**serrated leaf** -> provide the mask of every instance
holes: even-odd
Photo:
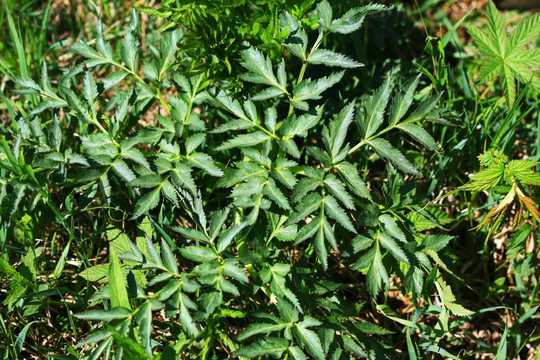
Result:
[[[277,186],[275,182],[272,178],[268,178],[266,186],[263,189],[263,194],[270,198],[274,202],[280,207],[285,210],[290,210],[291,208],[287,199],[281,190]]]
[[[175,255],[173,253],[167,242],[163,239],[162,238],[161,244],[161,248],[163,256],[163,262],[166,268],[173,273],[178,274],[178,268],[177,259]]]
[[[160,198],[160,191],[161,187],[159,186],[150,192],[142,196],[137,202],[134,211],[133,218],[137,218],[147,213],[158,205]]]
[[[145,303],[138,307],[137,316],[136,314],[135,320],[139,326],[138,328],[142,346],[145,350],[148,356],[152,356],[151,343],[151,337],[153,328],[152,319],[152,307],[149,301],[146,301]]]
[[[285,277],[281,276],[272,270],[272,280],[270,283],[270,287],[273,293],[278,296],[286,298],[292,303],[299,312],[303,312],[297,297],[285,284]]]
[[[98,96],[98,92],[96,84],[92,74],[91,73],[87,71],[84,78],[82,91],[85,98],[89,103],[93,103],[97,96]]]
[[[286,224],[287,225],[295,224],[320,208],[322,201],[321,195],[316,193],[312,193],[305,198],[296,208],[296,212],[291,215]]]
[[[367,188],[365,182],[361,179],[358,171],[356,167],[351,164],[347,162],[342,162],[334,166],[338,171],[341,178],[353,192],[359,196],[372,201],[370,192]]]
[[[398,225],[395,219],[391,216],[387,214],[384,214],[379,216],[379,220],[383,225],[384,228],[388,234],[392,236],[392,237],[401,241],[405,243],[407,241],[405,235],[401,229]]]
[[[211,261],[219,256],[211,249],[205,247],[195,246],[191,246],[180,249],[181,254],[186,258],[197,262],[204,263]]]
[[[308,329],[302,324],[295,324],[293,331],[298,342],[315,358],[320,360],[324,360],[325,358],[320,339],[317,334],[313,331]]]
[[[243,80],[255,83],[264,84],[274,87],[282,91],[282,93],[287,94],[286,84],[278,81],[274,74],[271,61],[269,57],[265,58],[263,54],[259,50],[254,47],[250,47],[250,48],[241,52],[241,54],[243,61],[241,65],[250,71],[240,76]]]
[[[223,176],[223,171],[217,167],[212,157],[205,153],[194,152],[187,156],[186,157],[190,163],[199,168],[203,170],[209,174],[213,176],[219,177]],[[184,183],[189,184],[188,181]]]
[[[136,177],[132,170],[129,167],[123,160],[117,158],[111,165],[111,166],[117,175],[124,179],[127,183],[129,183],[135,179]]]
[[[389,279],[388,274],[384,265],[382,262],[382,257],[380,251],[379,244],[377,241],[374,251],[372,260],[367,275],[367,285],[369,293],[373,297],[377,296],[381,288],[388,289],[389,287]]]
[[[391,107],[390,106],[389,125],[394,127],[405,115],[409,109],[414,97],[414,93],[418,85],[420,74],[417,77],[409,81],[403,86],[402,91],[397,94],[393,97]]]
[[[133,35],[132,31],[128,31],[124,36],[121,47],[121,55],[122,59],[128,68],[134,72],[138,72],[138,62],[137,64],[138,56],[138,48],[139,44]]]
[[[297,136],[303,137],[307,136],[307,131],[316,126],[320,119],[323,113],[324,107],[322,106],[317,106],[317,107],[305,113],[300,116],[292,115],[287,118],[280,129],[280,133],[284,136],[284,140]]]
[[[151,170],[150,165],[141,151],[136,148],[130,148],[125,150],[123,149],[121,150],[120,155],[122,158],[131,160],[149,170]]]
[[[249,281],[248,277],[246,275],[245,271],[238,266],[237,265],[235,260],[227,259],[224,263],[223,270],[223,274],[243,283],[248,283]]]
[[[394,239],[385,233],[379,233],[379,237],[378,237],[380,244],[390,252],[396,260],[402,261],[408,264],[410,264],[409,260],[405,253]]]
[[[243,332],[238,335],[237,340],[242,341],[254,335],[261,334],[270,334],[283,329],[289,325],[288,323],[279,323],[278,320],[274,318],[276,322],[268,323],[263,323],[259,322],[259,323],[250,324]]]
[[[256,131],[251,133],[239,135],[232,139],[230,139],[221,145],[216,148],[216,150],[221,151],[241,147],[251,147],[261,143],[270,139],[270,135],[267,134],[261,131]]]
[[[82,277],[88,281],[94,282],[106,279],[108,276],[109,269],[109,265],[103,264],[98,264],[86,269],[80,273],[78,275]]]
[[[234,356],[242,356],[252,358],[259,356],[266,355],[270,355],[276,358],[281,358],[283,353],[288,349],[289,345],[289,341],[282,338],[269,337],[245,347],[243,347],[233,353]]]
[[[418,176],[422,176],[418,171],[406,158],[400,151],[395,148],[391,146],[389,142],[381,138],[377,138],[366,142],[375,150],[378,155],[391,161],[396,167],[405,172],[413,174]]]
[[[404,131],[416,140],[425,146],[429,150],[433,151],[438,149],[438,146],[436,142],[430,134],[420,126],[413,124],[401,124],[396,127]]]
[[[329,50],[321,49],[317,49],[312,52],[307,60],[308,63],[315,64],[321,64],[332,67],[351,68],[355,68],[360,67],[365,65],[358,62],[346,56]]]
[[[346,229],[353,233],[357,233],[352,223],[346,213],[339,205],[334,197],[330,195],[324,197],[325,212],[327,212],[329,216],[338,222],[342,226]]]
[[[290,103],[295,107],[304,111],[308,111],[309,107],[305,100],[317,100],[321,98],[321,93],[330,88],[341,80],[345,72],[341,71],[342,72],[332,73],[331,75],[314,80],[308,79],[301,82],[293,89],[293,97]]]
[[[217,307],[221,305],[223,301],[223,295],[221,291],[213,291],[204,293],[200,296],[201,302],[201,310],[204,310],[206,316],[211,315]]]
[[[391,77],[388,77],[383,85],[372,95],[367,98],[364,104],[364,111],[358,118],[359,124],[363,132],[364,139],[368,139],[378,130],[382,123],[384,118],[384,113],[387,106],[390,94]]]
[[[344,186],[339,179],[332,174],[328,174],[324,180],[324,183],[327,189],[337,198],[338,198],[345,207],[352,210],[355,209],[354,203],[352,197],[348,193]]]
[[[230,244],[235,237],[243,228],[247,226],[247,222],[242,222],[242,223],[235,225],[223,232],[221,236],[219,238],[217,244],[217,249],[219,253],[223,252]]]
[[[121,71],[115,71],[107,75],[107,77],[103,80],[101,82],[104,91],[105,91],[119,84],[128,74],[127,72]]]

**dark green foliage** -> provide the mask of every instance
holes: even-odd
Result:
[[[22,343],[36,343],[31,351],[40,354],[39,342],[27,339],[51,303],[64,305],[77,345],[59,344],[65,351],[50,358],[73,359],[166,359],[275,358],[312,359],[396,358],[404,354],[394,341],[406,342],[410,359],[420,350],[453,356],[439,345],[462,322],[478,314],[465,307],[455,284],[462,275],[456,267],[455,234],[444,228],[455,220],[439,206],[430,203],[433,159],[446,159],[439,141],[450,130],[445,95],[419,75],[408,76],[396,69],[388,72],[377,87],[357,97],[352,83],[368,67],[336,43],[363,30],[370,16],[387,12],[389,7],[373,4],[349,8],[325,1],[163,1],[160,8],[139,8],[143,12],[164,20],[158,39],[147,45],[140,32],[139,14],[133,9],[121,38],[111,42],[100,20],[95,27],[95,40],[75,42],[70,49],[79,60],[60,75],[49,78],[48,65],[42,61],[39,79],[27,71],[12,79],[27,111],[20,114],[6,101],[13,122],[0,133],[0,271],[6,290],[3,299],[7,315],[15,314],[26,321],[11,353],[23,357]],[[506,191],[508,195],[479,224],[499,224],[515,197],[539,221],[532,188],[540,184],[534,160],[508,160],[503,151],[493,150],[480,157],[480,171],[454,192]],[[527,249],[527,238],[536,232],[536,224],[521,227],[509,241],[507,257],[519,279],[531,277],[537,260]],[[414,310],[410,319],[394,313],[388,293],[396,289]],[[438,320],[429,326],[423,314]],[[523,318],[530,318],[531,300]],[[517,220],[527,220],[519,210]],[[505,344],[497,352],[507,354]]]

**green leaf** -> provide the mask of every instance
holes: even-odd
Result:
[[[297,296],[286,286],[285,281],[285,277],[280,275],[274,271],[274,266],[272,269],[272,280],[270,283],[270,287],[273,293],[278,296],[287,298],[295,307],[299,312],[302,312],[302,309],[298,300]]]
[[[130,148],[128,149],[121,149],[121,151],[120,155],[122,158],[131,160],[149,170],[151,170],[150,165],[141,151],[136,148]]]
[[[298,222],[314,212],[320,208],[322,201],[322,195],[314,193],[307,196],[296,208],[296,210],[287,221],[286,225],[294,224]]]
[[[73,315],[77,318],[85,320],[96,320],[108,322],[115,320],[125,319],[131,316],[131,312],[123,307],[115,307],[108,310],[92,310],[81,313]]]
[[[79,275],[88,281],[93,282],[103,280],[107,278],[108,276],[109,269],[109,265],[107,264],[100,264],[93,266],[82,271]]]
[[[335,163],[340,161],[335,160],[342,149],[347,133],[348,128],[354,117],[355,103],[354,101],[343,108],[334,120],[332,120],[328,129],[323,129],[323,140],[327,149],[331,153],[332,161]]]
[[[126,272],[122,268],[119,260],[113,247],[111,245],[110,249],[110,253],[109,278],[109,293],[112,307],[122,307],[126,309],[131,310],[131,306],[128,297],[127,291],[127,287]]]
[[[335,197],[339,199],[344,206],[349,209],[354,210],[355,206],[352,197],[348,193],[344,186],[339,179],[332,174],[328,174],[324,180],[324,183],[326,187]]]
[[[148,356],[152,356],[151,336],[153,328],[152,317],[152,307],[150,302],[148,301],[139,306],[135,320],[139,325],[138,329],[142,347],[144,348]]]
[[[351,164],[347,162],[342,162],[334,166],[338,171],[341,178],[354,193],[359,196],[372,201],[370,192],[367,188],[365,182],[361,179],[358,171],[356,167]]]
[[[219,238],[217,244],[217,248],[218,254],[222,252],[230,245],[232,241],[240,231],[248,225],[246,222],[242,222],[242,223],[235,225],[228,229],[224,231],[220,237]]]
[[[221,291],[212,291],[204,293],[200,297],[201,303],[201,307],[204,312],[206,316],[211,315],[217,307],[221,305],[223,301],[223,295]]]
[[[389,236],[385,233],[379,233],[378,239],[381,245],[389,251],[393,256],[397,260],[402,261],[408,264],[410,264],[409,260],[405,253],[392,237]]]
[[[159,186],[155,188],[155,189],[141,197],[137,202],[134,211],[133,218],[137,218],[147,213],[158,205],[160,198],[160,191],[161,187]]]
[[[364,6],[353,8],[347,11],[341,18],[333,20],[329,29],[332,33],[349,34],[359,29],[361,26],[365,17],[365,16],[383,11],[390,9],[384,5],[378,4],[369,4]]]
[[[263,194],[269,197],[273,201],[280,207],[285,210],[290,210],[291,208],[287,199],[281,190],[277,186],[275,182],[272,178],[268,178],[266,186],[263,189]]]
[[[295,324],[293,330],[294,334],[299,343],[314,357],[320,360],[324,360],[325,358],[320,339],[317,334],[313,331],[306,328],[303,323]]]
[[[416,140],[425,146],[429,150],[434,151],[438,149],[438,146],[436,142],[430,134],[420,126],[413,124],[401,124],[396,127],[404,131]]]
[[[360,67],[365,65],[358,62],[346,56],[329,50],[321,49],[317,49],[312,52],[307,60],[308,63],[315,64],[321,64],[332,67],[351,68],[355,68]]]
[[[383,225],[386,232],[394,238],[406,243],[406,236],[398,225],[394,217],[391,216],[387,214],[384,214],[379,216],[379,220]]]
[[[320,99],[323,92],[333,86],[341,80],[345,72],[341,71],[342,72],[333,73],[327,77],[323,77],[316,80],[307,79],[299,83],[293,90],[293,96],[291,103],[294,107],[304,111],[308,111],[309,107],[306,100],[316,100]]]
[[[392,103],[390,108],[389,123],[390,126],[395,126],[405,115],[409,109],[414,97],[414,93],[418,85],[419,80],[421,75],[420,74],[413,79],[409,81],[402,87],[402,91],[397,94],[393,97]]]
[[[352,223],[344,210],[340,207],[335,198],[330,195],[324,197],[325,210],[329,216],[335,220],[342,226],[346,229],[353,233],[357,233]]]
[[[280,129],[280,133],[284,135],[285,139],[295,137],[293,136],[307,137],[307,131],[317,125],[322,116],[324,108],[323,106],[318,106],[305,113],[300,116],[292,115],[287,118]]]
[[[273,356],[275,358],[281,358],[283,353],[288,349],[289,345],[289,341],[285,339],[281,338],[272,337],[268,337],[264,339],[245,347],[243,347],[233,353],[234,356],[242,356],[250,358],[253,358],[258,356],[269,355]]]
[[[376,246],[374,252],[374,256],[371,262],[367,275],[367,282],[368,290],[371,296],[373,297],[377,296],[383,285],[385,290],[389,288],[389,277],[385,267],[382,262],[382,258],[379,246],[379,242],[376,242]]]
[[[243,61],[241,65],[250,71],[240,76],[243,80],[255,83],[264,84],[274,87],[280,90],[282,93],[287,94],[286,83],[277,79],[274,74],[271,61],[269,57],[265,58],[259,50],[251,46],[250,48],[241,52],[241,54]]]
[[[375,150],[378,155],[391,161],[396,167],[405,172],[413,174],[418,176],[422,176],[417,170],[405,157],[400,151],[395,148],[391,146],[389,142],[383,139],[378,138],[366,142]]]
[[[213,176],[219,177],[223,176],[223,171],[217,167],[213,160],[211,156],[205,153],[194,152],[186,157],[190,163],[199,168],[203,170],[209,174]],[[194,185],[189,184],[189,179],[185,178],[185,184],[188,184],[194,187]]]
[[[161,246],[163,257],[163,262],[166,268],[170,271],[176,274],[178,274],[178,268],[177,259],[175,255],[173,253],[167,242],[166,242],[163,238],[161,242]]]
[[[239,135],[232,139],[230,139],[221,145],[216,148],[216,150],[221,151],[241,147],[251,147],[261,143],[270,139],[271,136],[261,131],[256,131],[251,133]]]
[[[323,0],[317,4],[317,9],[318,21],[319,25],[325,29],[329,29],[331,25],[333,15],[332,8],[328,2],[327,0]]]
[[[129,167],[124,161],[120,159],[116,159],[111,165],[112,169],[114,170],[116,174],[122,178],[128,183],[132,182],[136,177],[132,170]]]
[[[289,348],[289,351],[293,359],[294,358],[296,360],[307,360],[307,356],[305,354],[300,348],[296,346],[293,346]]]
[[[186,258],[197,262],[204,263],[211,261],[219,257],[212,249],[204,247],[196,246],[191,246],[180,249],[181,254]]]
[[[124,36],[124,40],[122,41],[121,50],[121,55],[122,59],[128,68],[134,72],[138,72],[138,50],[139,44],[133,35],[132,31],[128,31]],[[135,16],[133,12],[132,16]]]
[[[88,102],[89,103],[93,103],[93,102],[96,98],[98,95],[98,91],[93,77],[91,73],[86,71],[83,83],[83,87],[82,91],[85,98]]]
[[[363,132],[364,139],[369,139],[379,128],[382,124],[385,110],[389,100],[390,92],[391,79],[389,76],[383,85],[372,95],[365,100],[364,107],[364,111],[358,118],[359,124]]]
[[[269,323],[258,323],[250,324],[243,332],[238,335],[237,340],[242,341],[254,335],[261,334],[270,334],[281,330],[285,328],[290,324],[286,323],[279,323],[277,318],[271,317],[275,319],[275,322]]]

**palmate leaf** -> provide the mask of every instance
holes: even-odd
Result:
[[[507,164],[506,168],[506,172],[512,177],[516,178],[521,184],[526,185],[540,186],[540,176],[537,172],[533,170],[534,167],[539,165],[539,162],[524,160],[512,160]]]
[[[479,82],[491,81],[499,77],[503,86],[508,105],[512,105],[516,97],[516,87],[515,82],[517,78],[523,83],[531,82],[532,87],[540,87],[539,74],[537,70],[532,70],[540,59],[535,53],[536,49],[526,51],[525,46],[536,38],[540,30],[540,14],[535,14],[531,16],[522,23],[508,37],[502,17],[493,2],[489,0],[487,10],[487,30],[481,30],[471,26],[468,30],[480,52],[488,58],[479,73]]]

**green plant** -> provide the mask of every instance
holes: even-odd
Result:
[[[488,30],[482,31],[472,26],[468,29],[479,50],[487,59],[478,75],[478,82],[491,82],[490,86],[485,90],[484,95],[489,90],[495,81],[499,78],[509,106],[514,104],[516,97],[516,81],[527,84],[536,90],[540,90],[540,80],[538,70],[534,68],[540,61],[540,52],[538,48],[528,50],[524,49],[530,42],[537,38],[540,28],[540,13],[532,15],[522,23],[508,36],[502,17],[491,0],[488,3],[487,17],[488,23]]]
[[[158,9],[142,8],[141,26],[136,12],[120,18],[114,31],[103,24],[74,24],[74,28],[89,28],[96,38],[78,41],[72,47],[75,64],[57,72],[49,62],[8,74],[18,88],[7,87],[2,98],[11,121],[5,121],[0,134],[0,285],[0,348],[7,349],[2,358],[94,359],[255,358],[333,359],[423,357],[431,353],[453,358],[476,333],[466,331],[479,315],[502,309],[495,305],[506,291],[521,302],[510,315],[520,318],[517,325],[501,325],[502,345],[480,343],[467,353],[486,351],[509,357],[537,341],[531,327],[538,298],[536,253],[531,252],[529,235],[536,234],[536,224],[527,220],[509,240],[508,259],[515,287],[499,274],[478,289],[484,300],[463,304],[470,280],[481,268],[491,266],[488,246],[476,252],[476,242],[469,242],[465,251],[453,210],[430,202],[433,197],[475,165],[452,168],[452,176],[445,178],[448,164],[467,162],[460,152],[470,144],[485,146],[489,128],[499,126],[494,110],[501,104],[496,98],[475,109],[471,88],[464,101],[456,84],[466,84],[464,70],[457,81],[447,35],[435,50],[426,45],[427,59],[414,59],[428,79],[418,76],[404,59],[386,59],[388,52],[376,53],[366,44],[400,34],[393,29],[373,30],[395,16],[402,27],[408,20],[404,8],[371,4],[350,9],[347,2],[307,1],[163,2]],[[526,209],[538,199],[529,187],[539,182],[531,161],[508,161],[501,152],[491,151],[481,157],[481,171],[455,192],[477,204],[485,190],[505,194],[513,192]],[[521,112],[519,96],[494,136],[493,143],[506,148],[513,136],[502,128],[515,129],[532,110]],[[447,107],[456,111],[463,105],[468,121],[460,127],[449,127]],[[510,209],[508,199],[488,213],[481,226],[502,221],[502,213]],[[471,131],[483,120],[487,125],[482,138]],[[352,44],[366,67],[347,49]],[[439,144],[441,140],[453,150],[447,155]],[[462,258],[475,256],[473,269]],[[10,36],[16,39],[19,30],[13,25]],[[104,10],[104,22],[115,15]],[[496,273],[508,268],[498,263]]]

